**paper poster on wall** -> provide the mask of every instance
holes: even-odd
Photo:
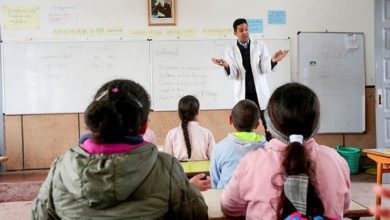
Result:
[[[93,27],[89,28],[57,28],[53,30],[53,35],[57,37],[78,37],[87,36],[85,37],[92,36],[119,36],[117,37],[123,36],[124,32],[123,28],[119,27],[97,27],[91,28]]]
[[[188,37],[193,37],[198,35],[198,30],[194,28],[179,28],[177,29],[169,29],[165,31],[165,35],[167,36],[171,36]]]
[[[54,25],[58,24],[63,25],[74,25],[78,24],[78,11],[76,7],[72,6],[54,6],[56,7],[52,7],[48,13],[48,19],[50,24],[54,24]]]
[[[165,30],[159,29],[148,30],[142,29],[130,29],[128,32],[128,37],[131,38],[157,38],[163,36],[165,32],[163,31]]]
[[[222,36],[231,35],[233,34],[233,32],[232,28],[204,28],[202,32],[203,35]]]
[[[250,32],[253,33],[263,33],[263,19],[247,19],[248,27]]]
[[[31,6],[25,5],[21,6],[9,5],[5,5],[7,6],[3,6],[3,24],[4,29],[39,29],[40,27],[40,7],[38,6]]]
[[[358,41],[356,35],[357,34],[349,34],[344,37],[345,45],[346,50],[351,50],[356,49],[360,46],[358,46]]]
[[[268,24],[281,25],[287,24],[286,23],[286,11],[284,10],[269,10],[268,13]]]

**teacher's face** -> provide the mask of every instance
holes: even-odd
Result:
[[[241,24],[237,26],[237,30],[234,33],[238,40],[243,43],[248,41],[249,37],[248,25],[244,23],[242,24]]]

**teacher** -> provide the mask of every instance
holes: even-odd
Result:
[[[268,131],[264,116],[264,111],[266,108],[270,94],[265,76],[265,74],[274,71],[274,67],[288,54],[288,50],[278,51],[271,57],[265,44],[261,40],[250,41],[248,26],[246,19],[240,18],[235,20],[233,24],[234,34],[237,38],[237,43],[226,49],[224,58],[212,58],[212,62],[224,68],[228,78],[234,80],[234,91],[235,101],[237,102],[243,99],[248,99],[254,101],[260,109],[260,114],[261,120],[266,133],[266,139],[269,140],[273,137]]]

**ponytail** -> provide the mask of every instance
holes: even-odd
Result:
[[[189,95],[183,97],[179,100],[178,109],[179,116],[181,120],[181,127],[183,131],[183,134],[187,150],[188,160],[191,158],[192,150],[191,142],[190,141],[188,127],[188,123],[191,121],[196,120],[196,116],[198,115],[199,111],[199,102],[196,97]]]
[[[183,130],[183,134],[186,146],[188,158],[189,159],[191,158],[192,150],[191,144],[189,136],[188,127],[188,122],[187,120],[183,120],[181,124],[182,130]]]
[[[306,215],[309,216],[324,215],[324,207],[322,202],[318,194],[317,190],[312,182],[310,177],[313,177],[314,175],[313,169],[311,165],[312,164],[304,147],[300,142],[291,142],[285,149],[283,156],[281,169],[284,170],[284,177],[295,175],[299,175],[303,174],[309,177],[308,189],[307,193],[306,206]],[[292,203],[286,196],[284,189],[283,188],[281,197],[277,206],[278,219],[283,219],[297,210]]]

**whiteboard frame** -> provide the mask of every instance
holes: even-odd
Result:
[[[362,93],[360,94],[362,98],[362,102],[357,104],[361,104],[362,112],[360,121],[361,123],[359,128],[349,127],[345,128],[341,128],[338,130],[332,130],[328,128],[321,127],[321,122],[320,124],[319,134],[328,134],[351,133],[364,133],[366,130],[365,114],[366,114],[365,104],[366,100],[365,94],[366,78],[366,65],[365,60],[366,62],[365,54],[366,50],[365,45],[365,37],[363,32],[329,32],[327,31],[323,32],[317,31],[319,32],[312,32],[298,31],[297,34],[297,82],[301,82],[301,62],[301,51],[300,38],[301,34],[335,34],[346,35],[344,34],[350,35],[354,34],[357,35],[361,35],[362,39],[362,51],[363,77],[362,75],[363,83],[363,88],[361,88]],[[337,121],[336,119],[332,121]],[[320,120],[321,121],[321,117]]]

